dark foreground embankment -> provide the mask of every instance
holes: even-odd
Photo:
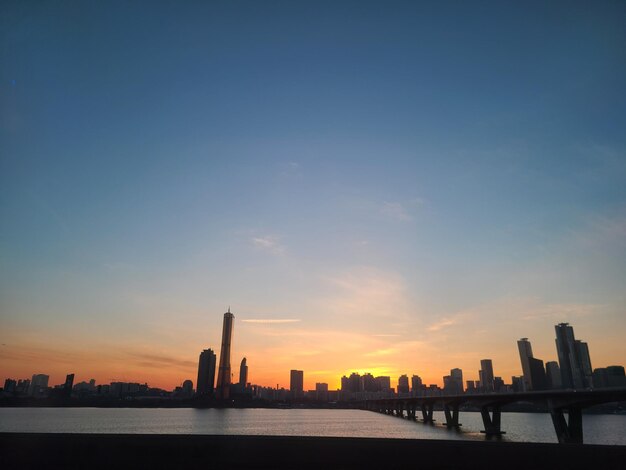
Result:
[[[318,469],[341,468],[362,469],[367,468],[484,469],[495,468],[518,469],[618,469],[626,462],[626,446],[571,445],[469,441],[306,437],[179,435],[148,435],[0,433],[0,468],[39,469],[51,468],[68,469],[176,469],[251,468]]]

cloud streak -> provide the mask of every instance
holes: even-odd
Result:
[[[302,320],[300,319],[242,319],[241,321],[245,323],[262,324],[279,324],[294,323],[299,322]]]
[[[261,237],[254,237],[250,240],[252,244],[255,248],[260,249],[275,255],[281,255],[285,253],[285,248],[279,241],[277,237],[268,235]]]

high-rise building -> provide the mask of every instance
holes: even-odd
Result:
[[[492,361],[491,359],[483,359],[480,361],[481,365],[481,370],[479,371],[480,383],[481,391],[486,392],[490,392],[494,391],[494,377]]]
[[[462,394],[464,390],[463,383],[463,374],[462,370],[458,368],[453,368],[455,369],[451,369],[450,374],[453,386],[454,393],[458,394]]]
[[[299,399],[303,397],[303,371],[299,370],[290,370],[290,389],[291,395],[293,399]]]
[[[421,377],[417,375],[413,375],[411,378],[411,392],[412,396],[420,396],[422,395],[424,390],[423,383]]]
[[[6,378],[5,380],[4,387],[3,389],[4,393],[14,393],[16,388],[17,383],[15,379]]]
[[[561,380],[563,388],[571,388],[578,389],[592,386],[592,371],[588,345],[581,341],[575,339],[573,328],[567,323],[561,323],[555,326],[556,338],[556,345],[561,375]]]
[[[545,370],[542,361],[536,358],[534,358],[531,344],[528,340],[528,338],[522,338],[517,342],[523,374],[523,391],[540,390],[544,390],[548,388]]]
[[[200,396],[213,396],[215,380],[216,356],[212,349],[206,349],[201,352],[199,357],[198,376],[196,386],[196,393]]]
[[[230,362],[231,346],[234,323],[234,316],[230,311],[230,306],[225,314],[224,312],[222,342],[219,363],[217,383],[217,399],[225,399],[229,398],[230,387],[231,383],[231,366]]]
[[[248,368],[246,358],[244,357],[241,362],[240,368],[239,383],[239,384],[242,388],[242,389],[246,387],[248,378]]]
[[[188,379],[183,382],[180,395],[181,397],[188,398],[192,397],[193,393],[193,381]]]
[[[609,366],[605,368],[596,368],[593,372],[593,384],[595,388],[622,387],[626,387],[626,376],[624,366]]]
[[[375,378],[379,386],[380,391],[385,392],[390,392],[391,390],[391,384],[390,377],[388,376],[379,376]]]
[[[555,361],[550,361],[545,364],[546,370],[546,374],[547,384],[549,389],[560,389],[562,385],[561,380],[562,380],[561,375],[560,369],[558,363]]]
[[[583,382],[585,387],[592,387],[593,385],[592,375],[593,373],[589,351],[588,344],[580,340],[576,340],[575,344],[577,356],[578,356]]]
[[[28,391],[28,394],[32,396],[40,396],[45,394],[48,387],[49,376],[45,374],[34,374],[30,383]]]
[[[530,383],[531,387],[530,390],[544,390],[548,389],[546,375],[543,362],[542,360],[536,358],[530,357],[528,359],[530,371]],[[526,389],[527,391],[530,389]]]
[[[371,373],[366,373],[362,376],[363,390],[363,391],[368,392],[375,392],[379,391],[379,385],[374,377]]]
[[[316,383],[315,390],[315,396],[317,401],[328,401],[328,384],[326,383]]]
[[[408,395],[409,393],[409,383],[408,376],[406,375],[401,375],[398,379],[398,386],[397,391],[398,395]]]
[[[523,388],[526,392],[533,389],[532,385],[530,365],[529,358],[533,358],[533,355],[531,343],[528,340],[528,338],[522,338],[517,342],[520,358],[523,374]]]
[[[68,397],[70,397],[72,392],[73,385],[75,374],[71,373],[73,374],[69,374],[66,376],[66,380],[63,386],[63,396]]]

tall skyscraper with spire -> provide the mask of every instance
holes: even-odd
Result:
[[[225,399],[229,398],[229,394],[231,382],[231,367],[230,362],[231,346],[234,322],[234,316],[230,311],[230,306],[224,315],[222,341],[218,372],[217,387],[217,399]]]

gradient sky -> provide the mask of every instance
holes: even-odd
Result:
[[[478,379],[479,359],[492,357],[496,376],[521,375],[516,339],[530,337],[536,357],[555,361],[554,323],[570,321],[578,338],[588,341],[593,368],[626,363],[626,12],[625,2],[405,2],[277,1],[179,2],[15,1],[0,4],[0,379],[48,372],[54,385],[74,371],[79,379],[139,381],[170,389],[190,377],[195,383],[198,353],[208,346],[219,352],[223,312],[230,306],[234,314],[233,373],[246,355],[253,384],[289,386],[289,369],[304,369],[305,389],[322,380],[337,388],[341,375],[356,371],[392,376],[418,374],[428,383],[439,383],[452,367],[462,367],[466,379]]]

